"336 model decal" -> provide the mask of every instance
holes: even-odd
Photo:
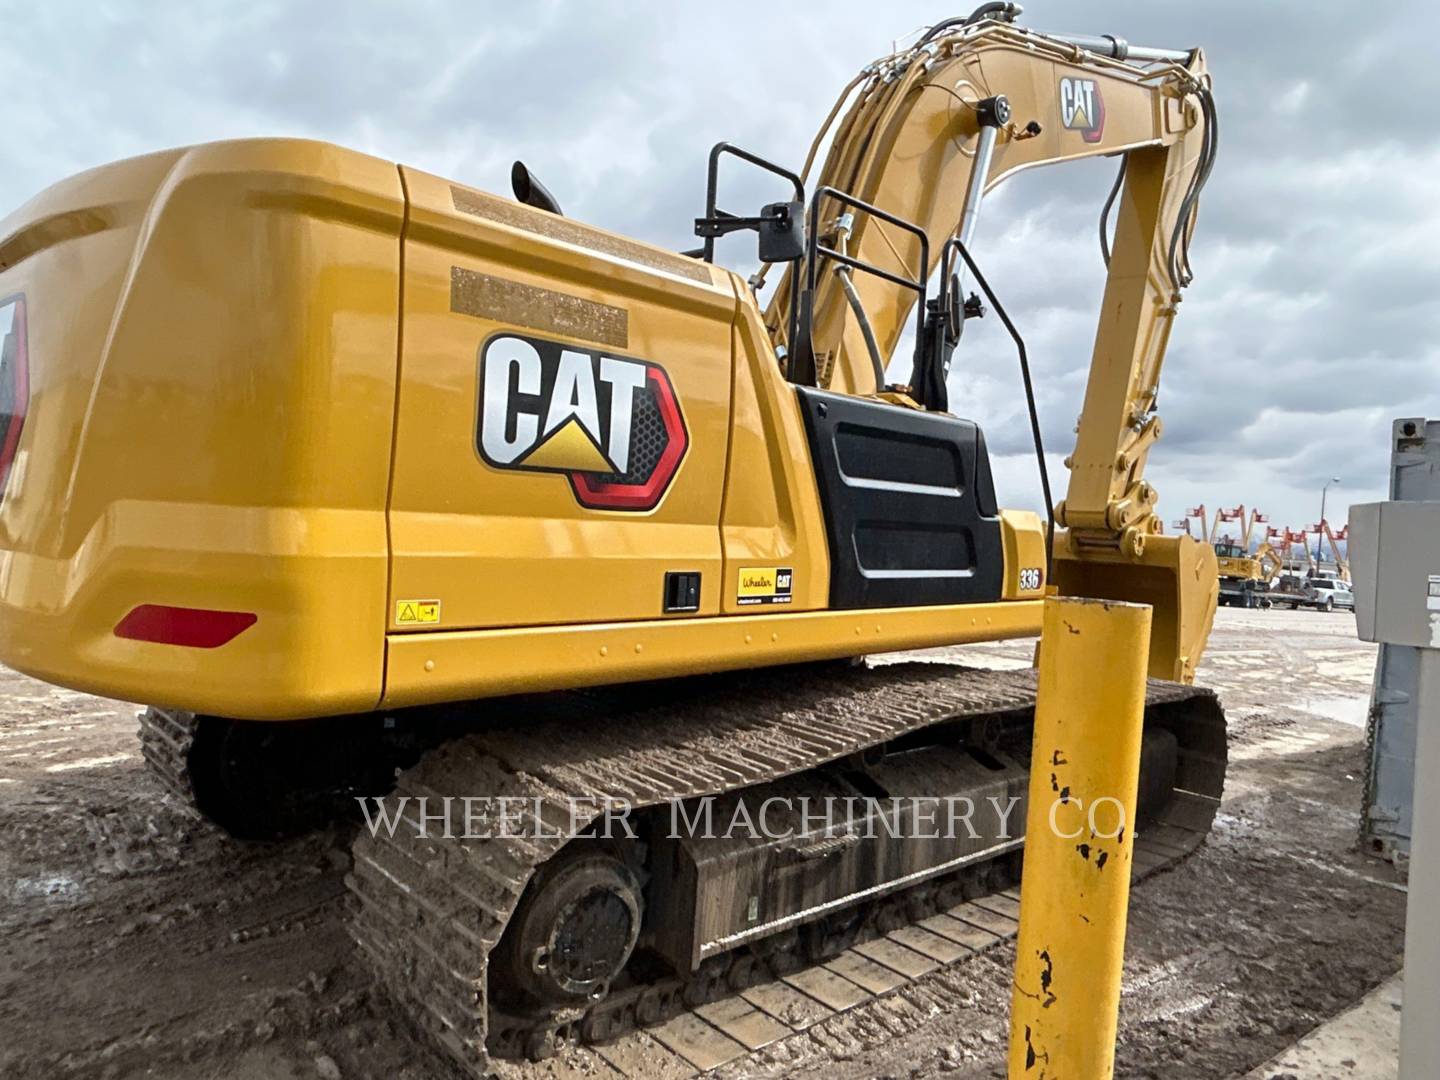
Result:
[[[541,339],[507,334],[493,337],[482,346],[479,363],[480,400],[476,440],[481,458],[492,467],[561,473],[568,477],[578,503],[589,508],[644,511],[656,506],[675,475],[689,442],[677,395],[664,369],[655,363],[596,352]]]

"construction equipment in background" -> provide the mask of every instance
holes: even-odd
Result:
[[[1287,528],[1283,531],[1279,553],[1279,574],[1270,579],[1269,598],[1272,606],[1330,611],[1354,609],[1354,598],[1350,589],[1348,563],[1338,555],[1338,541],[1345,539],[1347,530],[1332,532],[1325,522],[1308,530],[1294,531]],[[1328,539],[1334,561],[1332,570],[1320,561],[1321,544]],[[1317,535],[1316,549],[1311,551],[1308,541],[1310,531]],[[1293,550],[1298,542],[1303,554],[1303,560],[1294,559]]]
[[[1209,521],[1206,505],[1202,503],[1185,511],[1185,516],[1173,523],[1174,527],[1191,536],[1196,536],[1190,525],[1192,520],[1198,520],[1199,524],[1198,538],[1209,544],[1213,544],[1215,539],[1215,532],[1219,524],[1218,514],[1213,524]]]
[[[1354,598],[1348,583],[1332,576],[1302,576],[1291,574],[1282,574],[1269,592],[1269,599],[1272,606],[1294,609],[1307,608],[1326,612],[1354,610]]]
[[[1259,579],[1266,584],[1265,606],[1276,606],[1294,609],[1305,607],[1324,611],[1349,610],[1354,604],[1349,587],[1349,564],[1340,554],[1339,543],[1347,538],[1347,528],[1332,531],[1327,521],[1298,531],[1287,528],[1267,527],[1265,540],[1253,555]],[[1226,563],[1225,552],[1217,545],[1217,552],[1221,555],[1222,603],[1226,602],[1224,576],[1250,570],[1242,563]],[[1326,542],[1330,549],[1333,571],[1322,561]],[[1311,548],[1308,537],[1313,533],[1317,538],[1315,549]],[[1294,553],[1298,544],[1300,557]]]
[[[1350,582],[1348,560],[1340,554],[1339,543],[1348,539],[1348,524],[1337,531],[1333,531],[1328,521],[1323,519],[1318,523],[1310,527],[1310,532],[1317,535],[1316,554],[1312,569],[1314,573],[1324,572],[1324,549],[1321,542],[1329,547],[1331,563],[1334,568],[1334,575],[1341,581]]]
[[[1217,512],[1214,529],[1217,533],[1221,524],[1233,522],[1239,524],[1241,535],[1237,543],[1244,551],[1249,552],[1254,529],[1257,524],[1268,523],[1269,517],[1256,510],[1251,510],[1248,514],[1244,504],[1240,504],[1228,510],[1223,509]],[[1217,539],[1212,533],[1212,543]],[[1203,504],[1200,509],[1204,509]]]
[[[1285,543],[1285,528],[1268,527],[1264,538],[1253,554],[1254,559],[1259,563],[1261,578],[1268,586],[1274,582],[1285,569],[1285,559],[1282,548],[1276,545]]]
[[[1275,565],[1266,565],[1266,578],[1271,584],[1271,592],[1296,593],[1302,590],[1304,581],[1318,574],[1318,565],[1308,545],[1308,533],[1304,530],[1293,530],[1288,527],[1275,527],[1267,529],[1265,544],[1254,553],[1258,559],[1264,549],[1268,551]]]
[[[1266,540],[1253,553],[1241,543],[1227,537],[1223,537],[1214,544],[1218,562],[1219,582],[1219,604],[1226,606],[1236,606],[1253,609],[1271,606],[1267,597],[1271,583],[1280,575],[1284,561]]]
[[[1191,520],[1199,520],[1201,531],[1217,555],[1219,582],[1219,605],[1249,608],[1269,607],[1265,594],[1283,567],[1283,558],[1269,543],[1279,532],[1268,526],[1269,517],[1257,510],[1246,511],[1244,504],[1218,511],[1212,523],[1208,523],[1205,504],[1187,509],[1185,517],[1174,522],[1174,527],[1191,536]],[[1221,525],[1230,522],[1238,523],[1241,534],[1239,540],[1227,535],[1216,536]],[[1258,548],[1252,553],[1250,547],[1256,525],[1267,525],[1265,536]]]
[[[1286,526],[1283,541],[1282,556],[1284,563],[1284,572],[1291,573],[1302,571],[1307,575],[1313,573],[1316,568],[1315,558],[1308,545],[1308,534],[1305,529],[1293,530]],[[1298,544],[1300,554],[1297,559],[1295,549]]]
[[[260,139],[182,148],[96,169],[55,185],[0,223],[4,499],[0,504],[0,660],[58,684],[145,703],[143,752],[163,783],[238,835],[271,836],[388,790],[392,829],[361,830],[349,883],[360,903],[354,934],[379,980],[440,1045],[476,1072],[494,1055],[543,1056],[565,1039],[601,1040],[847,950],[857,941],[1015,881],[1022,841],[992,821],[976,834],[906,842],[910,819],[877,832],[870,818],[819,828],[796,812],[797,799],[1024,798],[1030,764],[1034,675],[931,665],[852,666],[865,653],[1036,635],[1046,591],[1153,606],[1139,829],[1163,838],[1162,865],[1199,844],[1217,808],[1226,759],[1224,720],[1213,694],[1190,686],[1217,604],[1215,552],[1187,536],[1161,536],[1145,462],[1160,433],[1159,378],[1218,131],[1204,55],[1016,28],[1014,5],[990,3],[866,67],[844,90],[799,173],[722,142],[711,152],[700,250],[682,255],[574,221],[522,165],[511,174],[516,202],[329,144]],[[1100,230],[1108,276],[1066,498],[1046,519],[999,508],[981,427],[950,413],[947,376],[966,321],[992,313],[1015,342],[1047,510],[1051,501],[1024,341],[970,250],[986,190],[1023,168],[1114,154],[1120,166]],[[761,260],[788,268],[766,310],[748,281],[714,263],[717,238],[756,231]],[[726,213],[717,198],[721,162],[764,170],[784,193],[753,216]],[[672,814],[760,818],[778,800],[763,837],[676,833]],[[890,356],[912,325],[916,344],[907,385],[886,381]],[[466,808],[442,840],[423,799]],[[623,806],[627,830],[603,827]]]
[[[1297,542],[1296,534],[1287,526],[1279,526],[1267,530],[1267,542],[1280,560],[1282,574],[1294,571],[1298,564],[1304,561],[1303,553],[1297,553],[1295,549]]]
[[[1231,523],[1240,522],[1244,527],[1244,504],[1228,510],[1222,508],[1217,510],[1212,527],[1210,538],[1212,544],[1217,543],[1224,538],[1228,543],[1235,544],[1239,543],[1232,537],[1222,537],[1220,533],[1221,526]],[[1248,542],[1242,547],[1248,552]]]
[[[1204,514],[1203,507],[1191,510],[1187,510],[1186,515],[1173,521],[1171,525],[1177,532],[1192,537],[1196,535],[1191,525],[1191,517]],[[1201,532],[1203,536],[1204,528],[1203,519]]]

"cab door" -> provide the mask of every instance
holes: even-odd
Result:
[[[400,371],[389,517],[392,553],[390,631],[415,632],[648,619],[718,613],[720,598],[720,515],[728,445],[735,299],[728,280],[706,264],[410,169],[402,169],[409,202],[404,255]]]

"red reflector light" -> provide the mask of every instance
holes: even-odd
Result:
[[[4,491],[16,454],[28,407],[29,394],[26,307],[24,297],[19,295],[0,299],[0,495]]]
[[[257,616],[251,613],[144,604],[132,609],[114,628],[115,635],[122,638],[198,648],[215,648],[230,641],[257,621]]]

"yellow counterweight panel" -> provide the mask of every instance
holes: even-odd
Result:
[[[404,324],[390,521],[393,554],[389,624],[392,630],[414,625],[400,619],[407,601],[438,601],[438,618],[415,628],[431,630],[643,619],[661,616],[665,571],[701,572],[700,613],[717,613],[721,605],[720,511],[729,442],[735,293],[730,279],[702,263],[504,199],[452,186],[448,181],[407,168],[403,172],[411,207],[405,249]],[[592,358],[580,361],[588,380],[605,360],[642,361],[662,368],[679,403],[687,444],[671,481],[652,510],[586,509],[566,472],[537,470],[535,462],[602,460],[607,411],[591,402],[594,385],[552,394],[513,373],[486,388],[480,364],[498,362],[490,343],[519,338]],[[562,438],[501,466],[482,458],[476,437],[487,392],[502,394],[508,385],[513,400],[495,416],[520,440],[519,412],[533,415],[535,439]],[[545,428],[569,401],[588,411],[583,426]]]
[[[0,224],[0,295],[25,294],[31,391],[21,450],[0,510],[0,652],[6,663],[49,680],[115,697],[260,718],[373,709],[381,694],[387,554],[385,512],[390,440],[394,402],[402,193],[395,165],[325,144],[293,140],[252,140],[196,147],[107,166],[54,186]],[[121,639],[113,628],[142,603],[249,612],[258,620],[222,649],[190,648]]]

